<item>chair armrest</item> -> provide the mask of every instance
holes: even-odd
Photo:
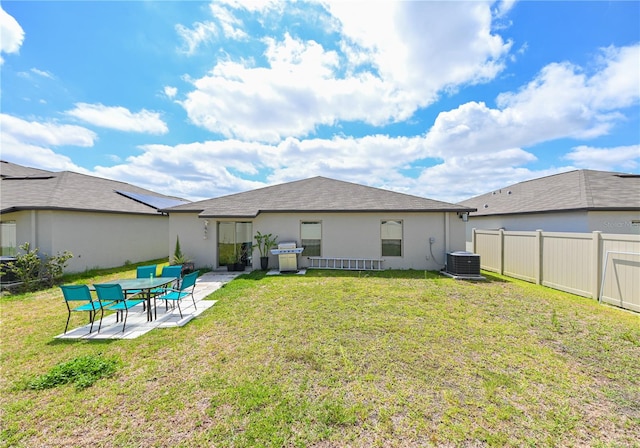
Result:
[[[170,288],[165,288],[163,294],[169,293],[170,292],[174,292],[178,293],[182,292],[178,289]]]

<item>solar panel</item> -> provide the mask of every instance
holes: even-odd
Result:
[[[178,199],[166,197],[162,197],[139,193],[130,192],[122,191],[116,191],[117,193],[141,203],[153,207],[157,209],[163,209],[171,207],[188,203],[189,201]]]

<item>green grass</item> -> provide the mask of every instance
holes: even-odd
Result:
[[[640,316],[561,292],[489,274],[487,282],[463,282],[420,271],[347,272],[312,270],[304,276],[265,276],[259,271],[239,277],[212,295],[217,304],[183,328],[156,330],[136,340],[102,341],[59,341],[52,338],[63,331],[67,313],[59,290],[54,289],[1,301],[2,333],[0,400],[2,407],[2,445],[7,446],[214,446],[218,447],[343,446],[587,446],[618,447],[639,446],[640,434]],[[20,386],[68,361],[98,354],[118,361],[118,370],[80,390],[71,384],[34,391]],[[82,317],[72,316],[72,324],[82,324]]]
[[[118,363],[117,359],[107,359],[99,355],[85,355],[66,362],[61,363],[53,367],[50,371],[31,380],[26,386],[28,389],[39,390],[47,389],[69,384],[73,384],[77,390],[84,389],[91,386],[98,380],[104,377],[109,377],[116,371]]]

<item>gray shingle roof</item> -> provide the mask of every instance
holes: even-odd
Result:
[[[8,162],[0,161],[0,212],[5,213],[21,210],[43,209],[50,210],[68,210],[110,212],[144,214],[158,214],[157,208],[118,193],[118,191],[134,193],[150,196],[162,199],[171,199],[187,202],[181,199],[158,194],[154,192],[122,182],[66,171],[60,172],[54,172],[25,167]]]
[[[174,207],[165,210],[169,212],[199,212],[201,217],[239,217],[252,218],[261,213],[274,212],[352,212],[407,211],[416,212],[439,211],[470,211],[467,207],[386,190],[322,177],[315,177],[291,182]]]
[[[40,169],[33,168],[20,165],[4,161],[0,161],[0,178],[11,177],[30,177],[47,176],[51,176],[52,172]]]
[[[478,209],[470,216],[480,216],[578,210],[640,210],[640,175],[590,170],[576,170],[519,183],[463,201],[459,204]]]

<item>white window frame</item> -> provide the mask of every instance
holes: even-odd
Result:
[[[15,220],[10,220],[8,221],[0,221],[0,237],[1,255],[6,256],[15,256],[17,252],[17,225]]]
[[[322,220],[300,220],[300,234],[301,246],[305,248],[302,254],[304,256],[322,256],[322,240],[323,224]],[[305,224],[316,224],[320,226],[320,238],[304,238],[303,232],[303,228]],[[305,241],[318,241],[319,253],[317,254],[309,255],[305,246]]]
[[[403,257],[404,253],[403,242],[404,244],[404,223],[402,219],[385,219],[381,220],[380,227],[380,242],[381,256],[386,257]],[[388,234],[385,236],[385,230],[383,226],[389,222],[394,222],[399,223],[400,227],[400,233],[399,238],[390,238]],[[399,241],[399,248],[400,254],[385,254],[385,240],[392,241]]]

